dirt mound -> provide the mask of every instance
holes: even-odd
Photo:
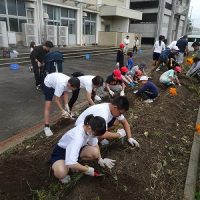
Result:
[[[158,200],[162,199],[167,200],[178,200],[182,198],[187,169],[193,137],[195,124],[199,105],[198,95],[193,91],[197,91],[196,86],[185,78],[181,78],[183,86],[177,88],[177,96],[173,97],[170,96],[167,89],[160,88],[160,96],[151,104],[146,104],[129,91],[128,96],[131,103],[131,107],[127,115],[133,131],[133,135],[139,142],[141,146],[139,149],[130,147],[126,141],[122,144],[121,141],[113,143],[105,149],[104,153],[108,158],[116,159],[117,163],[115,168],[111,171],[103,171],[105,176],[96,178],[92,177],[83,176],[81,180],[76,183],[76,186],[69,190],[68,186],[61,185],[49,172],[48,162],[52,149],[63,133],[59,132],[52,138],[46,139],[41,135],[19,146],[12,151],[5,154],[0,157],[0,172],[1,176],[0,183],[0,199],[10,200],[13,199],[42,199],[101,200],[99,199],[108,200],[114,199],[118,200]],[[156,81],[159,74],[155,73],[152,78]],[[56,127],[57,130],[61,127]]]

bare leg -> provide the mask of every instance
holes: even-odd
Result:
[[[50,118],[51,103],[51,101],[45,101],[44,114],[44,118],[45,124],[49,124]]]
[[[98,147],[92,146],[87,146],[83,148],[80,154],[81,159],[86,160],[94,160],[98,158],[99,158],[100,152]]]
[[[65,161],[63,160],[59,160],[55,162],[52,166],[52,168],[54,172],[54,176],[58,178],[59,179],[63,179],[68,173],[69,172],[69,168],[65,165]]]

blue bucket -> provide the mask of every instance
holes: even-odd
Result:
[[[140,48],[139,53],[142,54],[142,49],[141,50]]]
[[[11,70],[18,70],[20,66],[18,65],[20,64],[13,63],[15,64],[10,64],[10,66],[9,66]]]
[[[85,54],[85,58],[86,60],[90,60],[91,56],[91,55],[92,54],[89,53]]]

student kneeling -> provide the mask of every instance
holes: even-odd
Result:
[[[83,124],[77,126],[65,133],[56,146],[52,154],[51,159],[52,168],[56,177],[63,183],[68,183],[70,180],[70,176],[68,175],[69,169],[76,171],[82,172],[87,175],[94,176],[94,172],[95,172],[94,168],[82,165],[78,162],[79,156],[83,160],[94,160],[98,159],[98,164],[103,167],[107,167],[111,169],[115,165],[115,161],[107,158],[102,159],[101,156],[98,144],[98,137],[103,135],[106,131],[106,123],[103,118],[98,116],[94,117],[93,115],[88,115],[85,119]]]
[[[140,80],[139,80],[143,86],[137,91],[136,90],[136,95],[138,95],[142,97],[145,101],[146,103],[150,103],[154,101],[153,100],[158,96],[158,89],[157,87],[153,82],[149,81],[147,76],[141,76]]]

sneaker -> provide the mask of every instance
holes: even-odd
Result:
[[[37,85],[36,88],[37,90],[41,90],[41,85]]]
[[[46,137],[49,137],[53,135],[53,133],[49,127],[45,127],[44,130],[44,134],[45,132]]]
[[[148,99],[143,102],[147,103],[152,103],[154,101],[152,99]]]
[[[157,68],[156,71],[160,71],[160,68]]]
[[[33,71],[33,67],[31,66],[29,66],[29,71],[32,72]]]
[[[69,183],[71,181],[71,177],[68,175],[67,175],[62,179],[59,180],[64,184]]]
[[[106,139],[104,139],[101,141],[101,145],[104,145],[102,146],[107,145],[109,144],[109,141]]]

